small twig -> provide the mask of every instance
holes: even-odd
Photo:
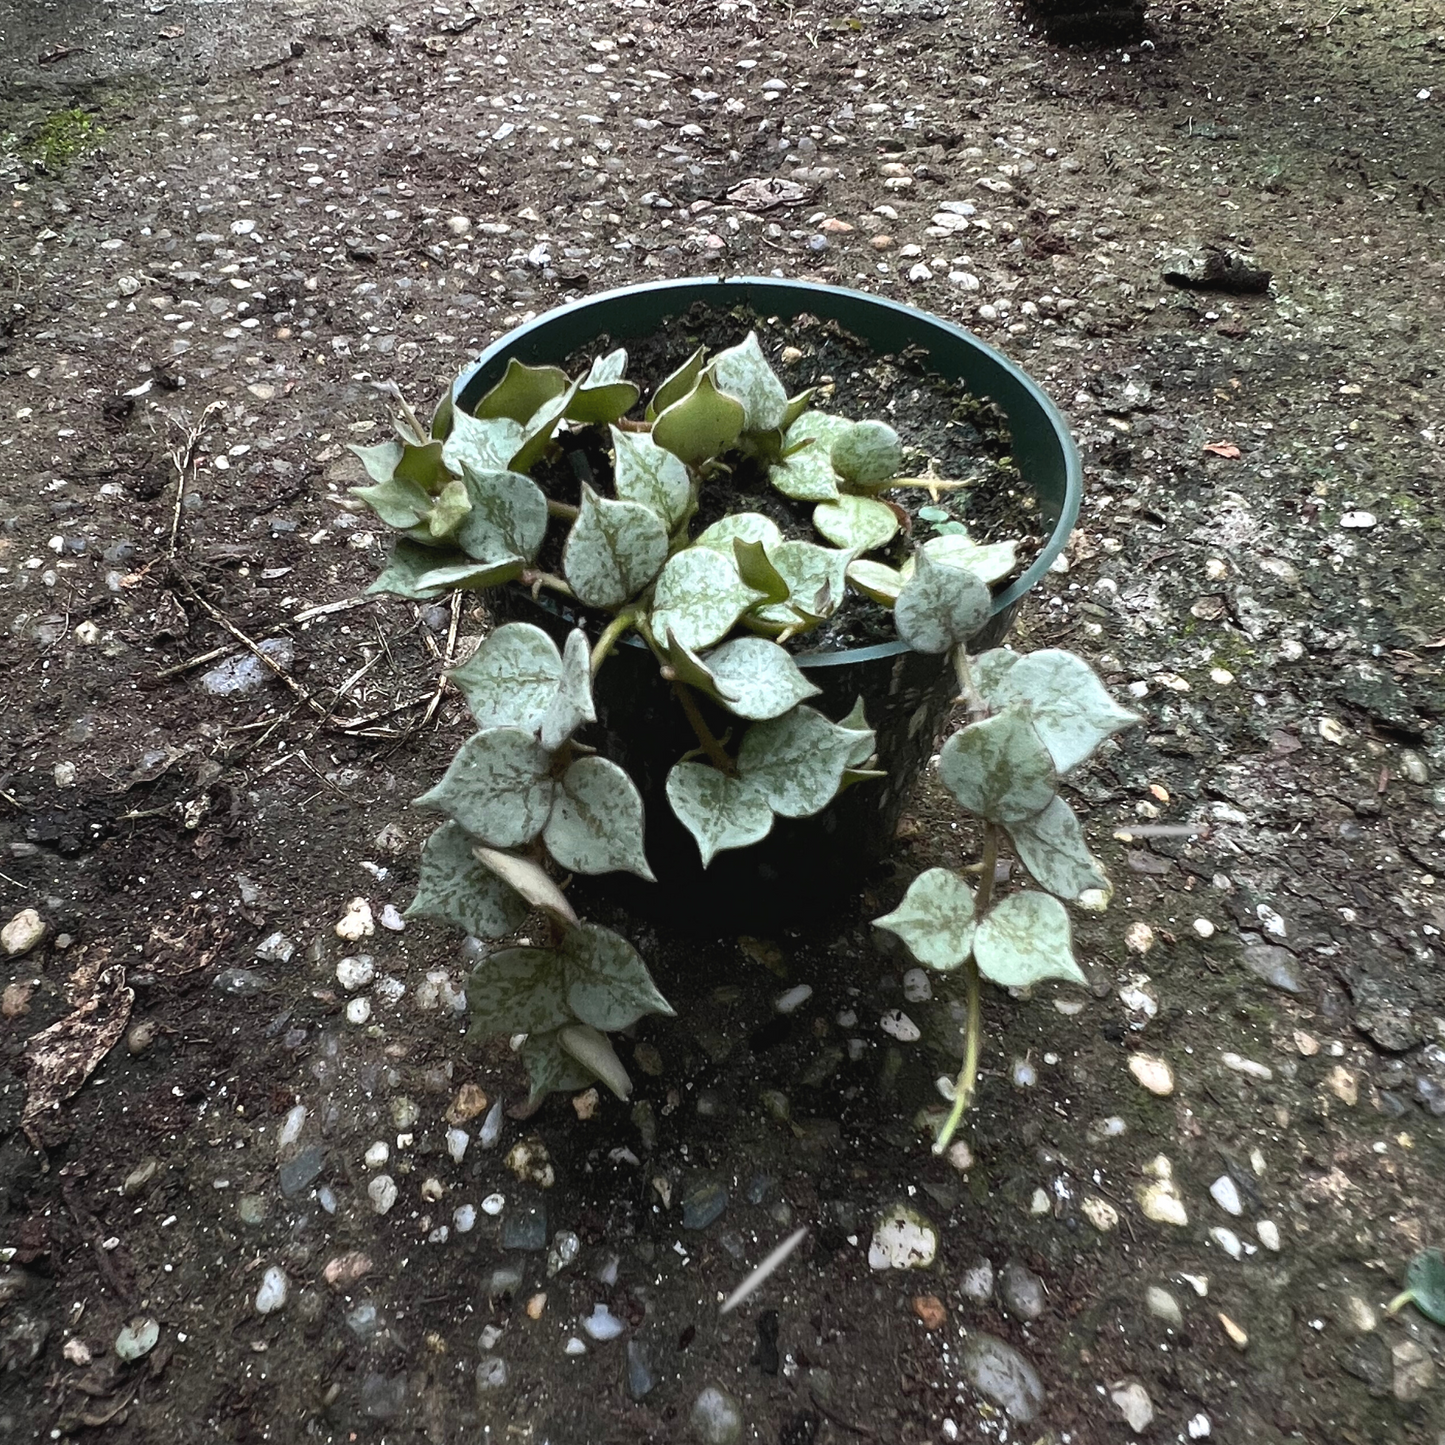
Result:
[[[22,804],[10,793],[0,788],[0,799],[2,799],[18,811],[24,811]]]
[[[442,659],[442,673],[437,682],[436,688],[417,727],[426,727],[435,715],[449,685],[445,674],[454,666],[456,644],[463,597],[460,591],[452,593],[450,622],[445,653]]]
[[[170,458],[177,475],[177,490],[168,545],[168,556],[174,558],[177,551],[183,504],[189,479],[194,475],[196,459],[201,440],[213,417],[225,408],[226,402],[217,399],[207,405],[194,427],[184,427],[184,443],[171,451]],[[173,425],[185,426],[172,418]]]
[[[374,596],[359,596],[325,604],[306,608],[292,616],[293,623],[304,623],[326,615],[356,608],[377,600]]]
[[[233,643],[217,647],[161,670],[152,676],[148,681],[158,683],[180,675],[210,662],[218,660],[239,650]]]
[[[364,727],[427,701],[432,697],[432,691],[427,691],[416,695],[392,706],[357,718],[332,720],[331,726],[340,731],[350,731]]]

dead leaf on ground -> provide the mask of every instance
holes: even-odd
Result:
[[[186,908],[175,918],[153,926],[143,951],[156,973],[169,977],[180,977],[197,971],[211,964],[230,937],[198,904]]]
[[[1240,459],[1242,455],[1241,451],[1235,444],[1227,442],[1217,442],[1204,445],[1203,449],[1205,453],[1228,459]]]
[[[124,1032],[134,1000],[134,991],[126,986],[125,967],[117,964],[97,972],[96,966],[104,956],[92,963],[83,963],[66,988],[75,1010],[31,1038],[26,1045],[28,1095],[20,1123],[35,1148],[44,1147],[35,1127],[43,1117],[57,1113],[61,1102],[77,1092]]]
[[[793,205],[802,203],[810,193],[810,188],[795,182],[774,177],[765,179],[759,178],[749,178],[730,188],[725,194],[729,203],[747,211],[756,212],[782,205]]]

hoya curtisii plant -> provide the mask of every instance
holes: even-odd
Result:
[[[695,838],[704,867],[721,851],[760,842],[777,819],[815,815],[847,787],[877,777],[874,734],[860,703],[835,722],[807,704],[817,693],[786,647],[826,622],[853,591],[895,608],[901,637],[920,652],[952,652],[967,695],[988,738],[987,703],[972,685],[964,646],[990,613],[990,585],[1017,567],[1015,543],[977,545],[964,533],[940,534],[894,566],[876,555],[894,546],[908,514],[882,494],[908,485],[951,486],[935,478],[900,478],[904,449],[890,426],[812,410],[812,392],[789,398],[754,336],[709,358],[700,348],[661,384],[643,409],[621,350],[594,361],[585,377],[511,361],[501,381],[468,413],[444,399],[427,427],[404,405],[395,440],[356,449],[374,483],[355,495],[401,535],[374,590],[418,600],[512,584],[590,611],[597,625],[573,628],[560,648],[543,628],[517,621],[498,626],[450,679],[465,695],[477,724],[439,783],[416,802],[446,818],[425,844],[413,915],[444,919],[485,940],[511,936],[536,909],[540,939],[495,951],[472,971],[467,990],[474,1032],[520,1034],[534,1098],[599,1080],[625,1099],[631,1083],[607,1036],[652,1012],[671,1012],[634,948],[621,936],[577,918],[558,875],[628,871],[651,880],[643,839],[643,802],[630,777],[576,736],[596,716],[592,680],[629,633],[650,651],[693,729],[697,746],[674,763],[665,784],[670,807]],[[968,897],[928,873],[887,921],[925,963],[967,972],[976,1016],[977,976],[1008,973],[990,939],[1033,920],[1058,928],[1037,902]],[[810,510],[815,539],[787,536],[762,512],[735,512],[695,532],[693,525],[704,492],[739,467],[759,469],[781,497]],[[591,427],[605,436],[611,479],[594,477],[575,443]],[[563,446],[576,471],[575,502],[554,495]],[[559,576],[539,562],[551,527],[564,529]],[[1064,968],[1057,948],[1045,947],[1035,978]],[[704,698],[734,721],[720,736],[709,724]],[[550,467],[551,497],[532,473]],[[1005,822],[1024,818],[1014,800]]]
[[[990,592],[973,573],[936,563],[923,551],[893,610],[899,635],[916,651],[950,655],[968,721],[944,743],[936,763],[940,780],[956,801],[981,824],[981,858],[960,871],[933,867],[914,879],[897,909],[874,922],[899,937],[917,962],[945,973],[962,970],[967,998],[963,1065],[954,1087],[952,1108],[936,1132],[934,1152],[945,1152],[974,1093],[982,1038],[982,978],[1009,989],[1025,989],[1047,980],[1086,982],[1073,953],[1070,917],[1062,902],[1098,892],[1107,900],[1108,880],[1090,852],[1077,817],[1059,790],[1063,777],[1088,759],[1103,741],[1138,719],[1113,701],[1087,662],[1066,651],[1050,649],[1022,655],[1000,647],[971,659],[966,646],[990,615]],[[995,884],[1001,843],[1006,840],[1036,886],[996,897]]]

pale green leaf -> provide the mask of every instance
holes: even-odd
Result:
[[[941,750],[938,767],[939,778],[964,809],[990,822],[1012,824],[1042,812],[1056,796],[1057,778],[1051,756],[1033,726],[1028,708],[1011,706],[991,717],[971,723],[949,738]]]
[[[746,542],[760,542],[768,549],[782,542],[782,533],[771,519],[760,513],[743,512],[729,515],[710,525],[694,540],[693,545],[715,550],[730,558],[735,555],[734,542],[738,540]]]
[[[745,610],[758,602],[763,594],[743,583],[733,559],[709,548],[692,546],[671,556],[657,580],[650,623],[654,636],[662,639],[673,633],[681,644],[694,652],[712,645],[728,633]]]
[[[782,419],[779,425],[782,432],[785,436],[804,414],[816,393],[816,388],[810,388],[789,399]]]
[[[897,433],[887,424],[874,420],[864,420],[856,423],[833,440],[830,450],[830,462],[835,471],[848,485],[860,487],[877,487],[897,476],[902,464],[902,449]]]
[[[632,1083],[616,1054],[609,1039],[597,1030],[586,1025],[572,1024],[559,1030],[558,1040],[562,1048],[587,1071],[605,1085],[615,1096],[624,1101],[630,1097]]]
[[[814,439],[796,435],[815,419],[825,423],[840,420],[821,413],[806,413],[787,435],[783,459],[769,469],[769,480],[775,489],[790,499],[805,502],[823,502],[836,499],[839,495],[839,480],[830,463],[826,436]]]
[[[889,607],[894,605],[906,579],[900,570],[879,562],[865,559],[859,559],[851,562],[846,570],[846,578],[859,591],[873,600]]]
[[[769,627],[786,628],[827,617],[843,602],[846,590],[846,570],[852,558],[851,552],[819,546],[802,540],[788,540],[770,550],[770,560],[789,585],[789,602],[759,607],[755,616]]]
[[[985,699],[991,698],[997,690],[1004,676],[1020,659],[1021,655],[1006,648],[994,648],[973,658],[971,664],[974,681],[976,686]]]
[[[456,822],[447,821],[431,834],[422,849],[418,891],[405,916],[431,918],[451,923],[480,938],[499,938],[519,928],[529,912],[527,901],[494,872],[482,866],[473,854],[473,841]]]
[[[738,399],[744,407],[743,430],[752,433],[770,431],[781,427],[788,408],[787,392],[764,355],[755,332],[750,332],[742,343],[717,353],[707,367],[721,391]]]
[[[694,387],[702,370],[706,348],[698,347],[689,358],[661,383],[654,394],[645,412],[646,419],[651,422],[658,414],[686,396]]]
[[[523,442],[524,436],[522,424],[509,418],[479,419],[462,410],[454,412],[452,427],[443,446],[442,455],[445,465],[454,472],[474,471],[478,473],[505,469]]]
[[[473,850],[476,859],[518,893],[528,904],[542,909],[568,928],[578,927],[579,920],[566,896],[541,865],[529,858],[477,845]]]
[[[826,806],[835,796],[857,741],[854,733],[829,721],[815,710],[801,704],[780,717],[750,725],[738,753],[739,777],[755,786],[775,813],[792,818],[811,816]]]
[[[690,392],[658,414],[653,426],[652,437],[658,445],[672,452],[689,466],[698,466],[732,447],[743,430],[745,412],[741,401],[718,390],[711,373],[704,371]]]
[[[591,875],[627,870],[649,881],[654,880],[643,851],[643,810],[640,795],[625,771],[615,763],[602,757],[586,756],[573,761],[561,779],[552,811],[543,832],[543,841],[552,858],[566,870]]]
[[[530,734],[515,728],[494,728],[473,735],[460,746],[441,782],[414,801],[417,807],[446,814],[482,842],[494,848],[517,847],[534,839],[542,830],[552,809],[556,786],[549,773],[551,757]]]
[[[563,651],[557,687],[539,722],[539,741],[546,750],[555,752],[581,725],[597,720],[593,697],[590,650],[585,633],[579,628],[574,628],[568,635]]]
[[[546,404],[568,392],[570,384],[565,372],[554,366],[531,367],[511,358],[503,378],[480,400],[475,409],[475,416],[480,419],[508,418],[524,425]]]
[[[454,590],[483,590],[499,586],[516,578],[521,574],[524,565],[521,557],[504,557],[492,562],[480,562],[469,560],[434,567],[416,577],[415,584],[419,595],[429,597],[439,596]]]
[[[1098,862],[1089,852],[1077,817],[1064,798],[1056,796],[1042,812],[1033,817],[1008,825],[1008,832],[1022,863],[1039,886],[1064,899],[1075,900],[1088,889],[1108,889],[1109,882]]]
[[[430,438],[443,443],[452,429],[455,411],[453,396],[453,387],[448,386],[443,392],[434,409],[429,428]]]
[[[398,479],[415,483],[431,494],[436,495],[455,475],[455,469],[450,469],[445,465],[444,447],[441,441],[430,438],[404,444],[402,455],[397,464],[395,474]]]
[[[725,642],[706,657],[706,667],[726,695],[725,706],[736,715],[747,719],[764,720],[778,717],[806,698],[817,695],[821,690],[808,680],[785,649],[772,641],[756,637],[744,637]]]
[[[634,598],[658,573],[668,555],[668,531],[662,520],[650,507],[631,501],[613,501],[599,497],[590,487],[583,486],[581,508],[567,540],[563,557],[564,576],[580,600],[589,606],[615,610]]]
[[[762,541],[745,541],[741,538],[734,538],[733,553],[739,574],[745,583],[759,592],[768,603],[783,603],[792,594],[787,580],[776,568],[770,558],[767,547]]]
[[[997,709],[1019,702],[1028,706],[1034,727],[1052,755],[1056,770],[1063,775],[1087,758],[1103,740],[1138,721],[1138,716],[1115,703],[1087,662],[1063,650],[1047,649],[1021,657],[983,692],[986,702]]]
[[[541,629],[529,623],[509,623],[495,629],[465,662],[446,676],[463,694],[481,731],[499,727],[514,727],[535,735],[557,691],[562,672],[562,660],[554,641]]]
[[[530,478],[509,470],[478,471],[467,467],[463,475],[471,507],[457,531],[457,541],[470,556],[483,561],[493,561],[508,556],[518,556],[530,561],[535,558],[547,526],[547,498]]]
[[[598,925],[584,924],[567,935],[560,949],[567,962],[567,999],[576,1018],[598,1030],[625,1030],[647,1013],[671,1015],[675,1012],[658,990],[641,957],[625,938]]]
[[[508,463],[510,470],[528,474],[540,459],[550,443],[558,425],[566,414],[577,389],[574,384],[561,394],[543,402],[533,414],[523,422],[523,441]]]
[[[963,645],[981,629],[991,615],[992,597],[987,585],[972,573],[933,562],[925,551],[916,556],[915,571],[899,594],[894,607],[895,625],[901,638],[915,651],[930,654],[946,653],[959,645]]]
[[[703,693],[716,702],[726,707],[734,700],[733,695],[725,690],[699,656],[682,645],[677,639],[675,633],[669,631],[666,641],[668,663],[676,680]]]
[[[383,485],[391,481],[403,456],[403,444],[399,441],[390,439],[381,443],[373,445],[348,444],[348,448],[360,459],[365,470],[375,483]],[[354,492],[359,494],[368,489],[353,488]],[[387,525],[399,525],[391,522]]]
[[[422,523],[432,510],[434,498],[416,483],[393,477],[374,485],[350,488],[351,494],[367,504],[386,526],[404,531]]]
[[[928,554],[931,560],[972,572],[985,583],[994,584],[1011,575],[1018,567],[1017,540],[988,544],[978,544],[965,535],[946,534],[931,538],[923,544],[922,550]]]
[[[423,580],[441,568],[470,565],[464,554],[454,548],[437,548],[401,538],[394,545],[385,568],[367,589],[368,594],[382,594],[393,595],[416,601],[431,601],[451,590],[446,584]]]
[[[674,813],[696,839],[704,867],[708,866],[717,852],[751,845],[766,836],[773,826],[773,813],[759,787],[728,775],[706,764],[683,761],[671,768],[665,788]]]
[[[563,1048],[559,1029],[545,1033],[531,1033],[520,1050],[520,1057],[527,1070],[530,1084],[530,1102],[535,1103],[550,1092],[571,1092],[587,1088],[598,1076],[594,1070],[585,1066]]]
[[[556,950],[536,948],[512,948],[494,952],[473,968],[466,985],[467,1002],[474,1029],[480,1034],[503,1033],[541,1033],[571,1023],[574,1015],[567,1001],[567,973],[564,959]]]
[[[439,542],[447,540],[458,534],[461,526],[471,509],[470,491],[467,481],[460,477],[449,480],[436,497],[426,518],[427,530],[432,541]]]
[[[813,511],[813,526],[830,542],[855,554],[879,549],[891,542],[899,530],[898,516],[889,505],[873,498],[843,494],[834,501],[820,504]]]
[[[587,376],[580,383],[565,413],[569,420],[582,424],[613,423],[633,407],[640,397],[640,388],[623,379],[627,360],[627,351],[621,348],[594,360]]]
[[[861,769],[876,749],[876,734],[867,721],[863,700],[860,694],[847,716],[836,725],[849,734],[852,740],[847,758],[848,769]]]
[[[686,514],[691,501],[691,484],[687,468],[678,457],[656,444],[649,435],[623,431],[615,428],[610,429],[614,452],[614,485],[619,499],[645,505],[658,514],[669,532],[675,529]]]
[[[1418,1310],[1435,1324],[1445,1326],[1445,1256],[1437,1249],[1428,1249],[1419,1252],[1412,1258],[1405,1274],[1405,1290],[1388,1304],[1387,1313],[1394,1315],[1407,1303],[1413,1303]]]
[[[875,921],[875,926],[896,934],[919,963],[940,971],[952,970],[963,964],[973,949],[975,929],[974,895],[970,887],[951,870],[939,867],[930,869],[915,878],[897,909]]]
[[[1069,914],[1057,899],[1040,892],[1030,891],[1010,895],[995,904],[977,926],[972,952],[982,975],[1000,986],[1018,988],[1052,978],[1084,985],[1088,982],[1072,956]]]

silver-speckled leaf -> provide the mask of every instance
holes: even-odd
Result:
[[[643,849],[643,810],[641,798],[628,775],[619,765],[603,757],[585,756],[572,762],[560,781],[554,806],[541,836],[550,855],[564,870],[591,875],[626,870],[653,882]]]
[[[514,727],[535,735],[548,708],[556,695],[562,672],[562,658],[549,635],[530,623],[508,623],[493,630],[466,662],[446,675],[448,680],[463,693],[480,730],[501,727]]]
[[[501,381],[482,397],[475,409],[475,416],[480,419],[507,418],[524,425],[547,403],[569,391],[570,383],[566,373],[554,366],[531,367],[511,358]]]
[[[614,610],[631,600],[656,577],[668,554],[668,531],[662,520],[651,508],[636,502],[602,499],[589,487],[583,486],[581,509],[568,537],[563,556],[563,573],[579,599],[589,606]]]
[[[749,846],[765,837],[773,826],[773,813],[760,789],[703,763],[679,762],[669,773],[665,790],[674,813],[695,838],[705,868],[719,851]]]
[[[658,415],[653,425],[652,436],[657,444],[672,452],[688,465],[696,467],[726,451],[735,444],[743,429],[745,413],[742,403],[718,389],[710,372],[704,371],[691,391]]]
[[[492,953],[473,969],[466,984],[466,995],[473,1028],[481,1035],[497,1033],[541,1033],[571,1023],[574,1015],[567,1001],[567,973],[564,959],[556,950],[536,948],[511,948]]]
[[[744,407],[744,431],[763,432],[780,428],[788,409],[788,394],[765,357],[755,332],[750,332],[742,343],[717,353],[708,366],[720,390],[738,399]]]
[[[1035,729],[1028,709],[1015,704],[988,718],[971,723],[950,737],[939,752],[938,776],[963,809],[988,821],[1008,825],[1041,813],[1055,799],[1058,780],[1050,754]]]
[[[1050,978],[1084,985],[1088,982],[1073,957],[1070,920],[1064,906],[1056,899],[1042,892],[1030,891],[1011,895],[995,903],[978,925],[972,947],[981,974],[1002,987],[1025,987]]]
[[[899,530],[898,515],[885,503],[873,498],[845,494],[830,502],[818,504],[813,513],[813,526],[830,542],[855,554],[879,549],[891,542]]]
[[[508,883],[477,860],[472,839],[457,823],[449,821],[434,831],[423,846],[417,895],[404,914],[409,918],[432,918],[450,923],[479,938],[499,938],[519,928],[529,912],[529,904]]]
[[[822,691],[806,677],[784,648],[764,638],[746,637],[725,642],[706,657],[706,667],[727,695],[726,707],[737,716],[755,720],[776,718],[807,698]]]
[[[547,526],[547,506],[545,494],[531,479],[516,472],[505,470],[478,471],[468,468],[463,476],[471,507],[457,529],[456,541],[469,555],[481,561],[494,561],[506,556],[519,556],[530,562],[537,555]]]
[[[667,562],[657,580],[650,623],[655,637],[665,639],[671,631],[686,648],[696,652],[717,642],[728,633],[745,610],[758,602],[764,595],[743,583],[733,559],[706,547],[693,546],[674,554]]]
[[[675,1012],[658,990],[639,954],[625,938],[598,925],[585,924],[569,933],[560,948],[567,961],[567,1000],[578,1020],[600,1030],[626,1029],[647,1013],[671,1015]]]
[[[974,891],[955,873],[945,868],[932,868],[915,878],[897,909],[874,921],[876,926],[896,934],[919,963],[939,971],[949,971],[962,965],[972,951],[975,931]]]
[[[954,646],[964,645],[982,628],[991,613],[992,597],[987,585],[972,573],[931,561],[926,551],[916,555],[915,570],[899,594],[894,607],[895,625],[902,640],[918,653],[937,654],[949,652]]]
[[[585,633],[579,628],[574,628],[568,635],[563,651],[557,687],[540,720],[538,734],[542,746],[549,751],[556,751],[581,725],[597,720],[593,696],[590,650]]]
[[[515,728],[496,728],[475,734],[460,746],[441,782],[414,801],[417,807],[446,814],[480,841],[494,848],[512,848],[531,841],[541,832],[552,810],[556,785],[550,774],[551,755],[528,733]]]
[[[1008,825],[1008,832],[1022,863],[1039,886],[1061,898],[1072,901],[1089,889],[1108,889],[1109,881],[1098,862],[1089,851],[1078,820],[1068,803],[1057,795],[1042,812],[1033,817]]]
[[[750,725],[739,750],[738,767],[741,778],[757,787],[775,814],[792,818],[811,816],[826,806],[835,797],[857,741],[853,732],[835,724],[813,709],[801,704],[780,717]]]
[[[676,528],[686,514],[691,498],[691,484],[687,468],[677,456],[658,445],[647,435],[623,431],[613,427],[610,432],[615,456],[614,485],[619,499],[644,505],[656,512],[669,532]]]
[[[902,448],[897,434],[891,426],[876,420],[859,421],[836,437],[830,449],[830,460],[834,469],[847,485],[857,487],[880,487],[897,476],[902,464]]]

